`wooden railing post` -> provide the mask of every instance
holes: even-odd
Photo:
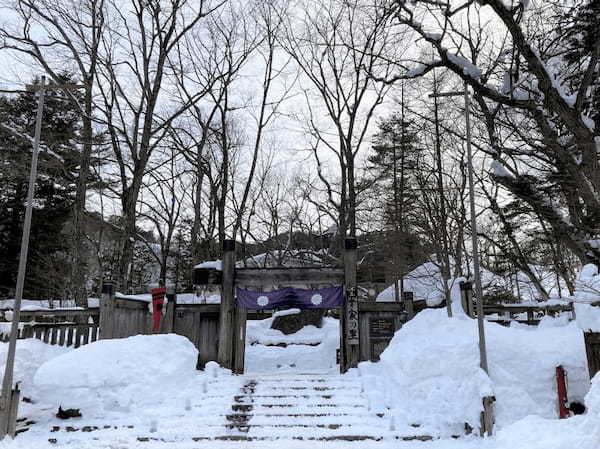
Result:
[[[357,366],[359,362],[359,316],[358,301],[356,283],[357,253],[357,242],[356,238],[345,238],[344,264],[345,274],[345,286],[346,300],[343,312],[345,322],[342,328],[344,344],[343,358],[342,362],[341,371],[344,372],[353,367]]]
[[[235,333],[235,308],[234,287],[235,265],[235,240],[227,239],[223,241],[223,259],[222,264],[223,276],[221,296],[219,327],[218,360],[219,364],[225,368],[233,369],[233,362],[234,358],[233,349],[233,342]]]
[[[109,281],[103,283],[100,304],[100,339],[109,339],[114,338],[115,332],[114,326],[115,318],[115,293],[114,284]],[[70,328],[69,337],[69,342],[71,339],[71,334],[72,330]]]

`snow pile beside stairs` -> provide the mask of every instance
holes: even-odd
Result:
[[[18,340],[16,348],[14,371],[13,382],[19,382],[23,396],[29,397],[32,393],[34,376],[39,367],[47,361],[57,357],[71,350],[71,348],[50,345],[36,339],[25,339],[23,340]],[[9,343],[0,343],[0,367],[2,370],[3,375],[8,351]]]
[[[165,335],[140,335],[122,339],[102,340],[84,346],[48,361],[39,368],[35,375],[34,381],[39,395],[44,401],[67,407],[111,410],[160,402],[161,399],[178,395],[194,375],[198,352],[192,343],[185,337],[172,334]]]
[[[582,399],[589,385],[583,335],[576,323],[565,324],[560,320],[535,328],[507,328],[494,324],[486,324],[490,378],[480,369],[477,327],[476,321],[465,317],[447,318],[445,310],[424,310],[396,333],[390,345],[384,352],[379,363],[363,362],[359,366],[372,403],[390,407],[398,423],[417,424],[430,430],[431,434],[446,436],[464,433],[464,422],[474,428],[478,428],[483,396],[496,396],[496,423],[500,429],[530,415],[537,415],[544,418],[556,418],[556,389],[554,375],[556,366],[562,364],[568,372],[570,398]]]

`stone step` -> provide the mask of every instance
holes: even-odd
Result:
[[[261,390],[284,391],[335,391],[352,391],[362,389],[358,386],[295,386],[268,386],[266,387],[262,384],[258,384],[256,388]]]
[[[231,407],[242,406],[253,406],[255,409],[260,408],[287,408],[285,409],[295,408],[299,409],[306,408],[313,409],[317,408],[323,411],[332,411],[345,408],[354,409],[362,409],[366,410],[369,408],[365,405],[353,402],[351,403],[340,403],[304,402],[299,403],[273,402],[264,402],[256,401],[249,404],[237,404]],[[239,407],[236,411],[240,411]]]
[[[256,394],[248,395],[246,394],[234,396],[234,401],[239,403],[240,402],[244,403],[252,400],[269,398],[270,399],[320,399],[327,402],[336,400],[357,399],[357,395],[339,394],[326,394],[316,393],[314,394]]]

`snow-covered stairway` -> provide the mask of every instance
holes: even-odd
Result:
[[[105,447],[108,442],[117,442],[124,447],[169,447],[173,444],[186,444],[218,442],[222,444],[249,441],[319,441],[325,443],[329,441],[363,441],[380,442],[402,440],[431,440],[430,436],[423,433],[419,427],[399,426],[393,422],[388,414],[370,406],[359,376],[332,374],[258,374],[242,376],[221,376],[217,378],[200,378],[187,387],[177,399],[137,413],[117,411],[108,415],[103,413],[66,422],[56,419],[40,420],[18,439],[35,447],[42,440],[52,447],[79,448],[83,445],[88,448]]]
[[[247,376],[239,395],[233,396],[232,413],[228,415],[227,434],[214,438],[220,440],[247,441],[281,440],[354,441],[368,440],[377,441],[394,439],[409,440],[430,440],[429,436],[420,434],[416,428],[398,429],[386,414],[372,412],[367,399],[362,390],[360,378],[336,375],[319,375],[280,374],[270,375]]]

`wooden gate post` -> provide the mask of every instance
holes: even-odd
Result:
[[[235,307],[235,321],[234,325],[235,329],[233,347],[233,370],[234,374],[244,374],[245,358],[245,349],[246,327],[247,309]]]
[[[227,239],[223,241],[223,262],[222,264],[223,276],[220,308],[219,331],[218,354],[218,362],[223,368],[233,369],[233,346],[235,331],[235,309],[234,286],[235,264],[235,240]]]
[[[99,324],[100,330],[100,339],[109,339],[114,338],[115,332],[114,326],[115,320],[115,292],[114,285],[110,280],[102,283],[102,290],[100,302],[100,320]]]
[[[343,334],[342,338],[344,347],[341,370],[344,372],[351,368],[356,367],[359,362],[359,315],[356,282],[357,256],[356,252],[357,248],[357,241],[355,237],[345,239],[344,265],[345,273],[345,279],[346,301],[343,310],[345,324],[341,327]]]

